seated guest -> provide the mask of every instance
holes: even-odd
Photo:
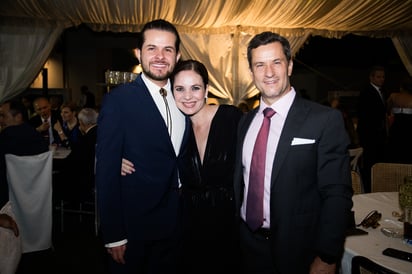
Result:
[[[21,97],[21,101],[25,107],[27,112],[27,117],[28,119],[32,118],[35,114],[35,112],[33,106],[33,100],[31,96],[27,95]]]
[[[34,99],[33,103],[33,107],[37,115],[36,115],[29,120],[29,122],[37,131],[41,133],[45,140],[50,144],[60,144],[61,141],[58,132],[53,128],[57,121],[61,122],[59,115],[51,110],[51,105],[49,101],[46,97],[41,96]]]
[[[35,130],[25,122],[27,115],[24,105],[19,101],[7,101],[0,106],[0,125],[2,129],[0,133],[0,208],[8,201],[8,188],[6,174],[5,154],[26,155],[36,155],[48,151],[48,145],[40,133]]]
[[[64,185],[62,192],[65,198],[72,198],[72,200],[76,200],[85,201],[92,197],[91,194],[93,193],[94,185],[95,150],[97,131],[97,120],[98,114],[94,109],[88,108],[83,108],[78,115],[79,127],[82,133],[77,142],[72,146],[70,155],[64,160],[62,173],[62,177]]]
[[[62,125],[58,120],[54,125],[53,128],[57,131],[61,140],[61,144],[66,147],[70,147],[78,141],[79,135],[81,135],[80,131],[79,126],[78,120],[76,116],[77,114],[77,105],[73,102],[67,102],[62,104],[60,113],[62,121]]]
[[[6,204],[9,199],[8,194],[8,186],[6,172],[5,154],[13,154],[21,156],[28,155],[34,155],[46,152],[49,149],[48,144],[40,133],[36,131],[33,127],[26,123],[27,113],[25,108],[21,101],[7,101],[0,106],[0,123],[2,130],[0,133],[0,209]],[[25,253],[22,256],[16,273],[28,273],[25,271],[29,269],[35,273],[41,270],[39,269],[35,269],[35,261],[40,265],[45,263],[50,260],[48,250],[40,252],[33,257],[33,252]],[[6,218],[6,225],[12,228],[16,235],[17,227],[12,223],[8,217],[4,216],[0,218]],[[44,255],[44,262],[42,259]]]

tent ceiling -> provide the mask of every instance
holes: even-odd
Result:
[[[158,18],[163,18],[175,24],[182,33],[198,32],[225,33],[239,31],[254,33],[267,30],[299,34],[304,31],[311,30],[311,34],[329,37],[340,37],[348,33],[380,37],[412,32],[412,0],[367,0],[363,1],[347,0],[315,0],[309,1],[293,0],[289,1],[271,0],[215,0],[211,1],[201,0],[159,0],[155,1],[135,0],[89,0],[85,1],[75,0],[2,0],[0,6],[0,17],[35,18],[49,20],[58,20],[69,26],[78,25],[82,23],[89,24],[94,30],[127,31],[136,32],[148,21]]]
[[[263,31],[272,31],[284,36],[289,40],[293,55],[303,46],[310,36],[320,36],[328,38],[341,38],[348,34],[385,38],[390,37],[408,72],[412,74],[412,0],[243,0],[35,0],[0,0],[0,76],[0,100],[14,96],[25,89],[31,82],[48,57],[53,46],[60,35],[67,28],[84,24],[96,31],[127,32],[139,32],[143,24],[154,19],[162,18],[174,24],[180,33],[182,44],[182,57],[200,60],[208,67],[210,76],[209,90],[215,95],[235,105],[243,99],[252,97],[258,93],[250,79],[246,55],[247,44],[254,35]],[[15,56],[19,56],[17,63]]]

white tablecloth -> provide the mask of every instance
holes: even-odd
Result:
[[[368,235],[350,236],[346,238],[344,255],[342,261],[341,273],[346,274],[351,274],[351,261],[353,256],[360,255],[364,256],[382,265],[399,273],[412,274],[412,263],[383,255],[382,251],[389,247],[410,252],[412,252],[412,246],[404,243],[403,238],[393,238],[385,236],[381,231],[381,227],[385,227],[403,229],[403,224],[399,222],[397,217],[392,216],[393,211],[400,212],[398,201],[398,192],[378,192],[374,193],[360,194],[353,196],[353,209],[355,213],[355,221],[358,225],[367,214],[373,210],[378,210],[382,215],[379,227],[375,229],[359,227],[368,232]]]

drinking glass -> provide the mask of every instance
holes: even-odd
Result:
[[[412,240],[412,207],[410,206],[406,206],[404,209],[404,218],[403,222],[404,226],[404,239],[408,240]]]
[[[404,212],[405,207],[412,207],[412,176],[406,176],[404,179],[404,183],[399,186],[399,203],[401,210],[403,210]]]

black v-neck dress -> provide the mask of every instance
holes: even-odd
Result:
[[[243,113],[236,106],[220,105],[211,123],[204,156],[202,164],[193,131],[192,129],[188,144],[183,154],[184,168],[180,173],[180,178],[183,188],[183,196],[185,208],[185,220],[183,255],[183,273],[232,273],[237,264],[238,251],[234,221],[233,179],[237,130],[238,123]]]

